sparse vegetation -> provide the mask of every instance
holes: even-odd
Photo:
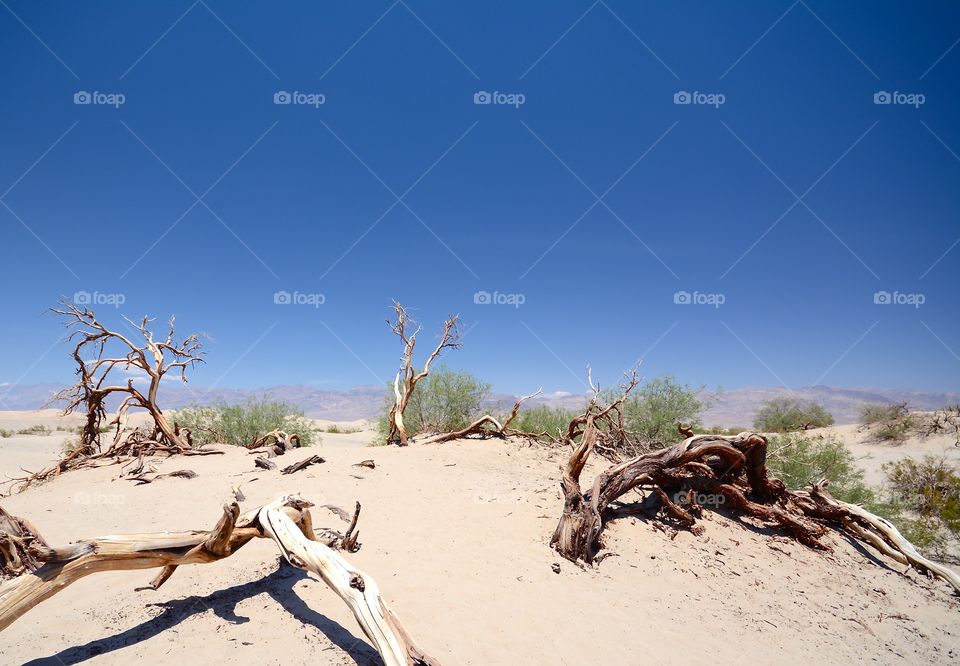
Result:
[[[721,426],[712,426],[702,430],[702,433],[707,434],[716,434],[729,436],[738,434],[749,430],[748,428],[740,427],[735,427],[725,428]]]
[[[454,370],[442,365],[434,369],[418,383],[416,392],[412,393],[403,416],[406,432],[413,436],[427,432],[438,433],[456,431],[468,425],[474,417],[479,415],[481,402],[489,393],[490,385],[480,380],[469,372]],[[385,438],[390,429],[388,415],[384,415],[378,423],[378,432]],[[390,386],[386,406],[388,410],[395,404]]]
[[[218,404],[212,407],[193,406],[179,410],[174,419],[180,428],[190,429],[195,444],[222,443],[245,447],[255,439],[275,430],[280,430],[299,435],[302,446],[310,446],[315,440],[315,430],[311,421],[305,417],[299,408],[280,402],[256,399],[238,405]]]
[[[331,424],[326,427],[324,431],[331,434],[353,434],[361,431],[357,428],[350,428],[336,424]]]
[[[825,410],[823,406],[813,401],[806,401],[790,398],[774,398],[763,403],[758,410],[754,420],[754,426],[758,431],[773,433],[785,433],[829,426],[835,422],[833,416]]]
[[[517,430],[534,433],[539,433],[543,432],[552,437],[558,437],[558,433],[566,430],[570,422],[577,414],[571,410],[540,404],[522,410],[511,425]]]
[[[917,425],[915,417],[911,414],[907,403],[895,403],[891,404],[868,404],[863,406],[860,413],[861,431],[865,430],[874,441],[882,443],[901,443],[908,438]]]
[[[53,431],[49,428],[40,424],[36,424],[16,431],[16,435],[39,435],[43,436],[50,435]]]
[[[914,517],[908,519],[904,534],[919,547],[941,560],[949,558],[949,546],[960,541],[960,474],[955,466],[949,463],[944,456],[926,455],[920,463],[910,457],[882,465],[887,477],[887,483],[895,501]]]
[[[698,397],[698,390],[687,384],[680,384],[672,375],[666,374],[652,379],[637,387],[635,391],[624,400],[622,408],[624,430],[637,439],[640,445],[647,448],[660,448],[670,443],[677,441],[680,436],[677,429],[679,422],[696,431],[702,427],[700,414],[705,405]],[[604,398],[610,402],[617,398],[618,391],[607,391]]]
[[[858,467],[854,455],[839,439],[831,435],[813,435],[802,433],[791,433],[769,437],[767,464],[770,474],[781,480],[791,489],[802,489],[823,479],[828,479],[830,493],[839,500],[862,505],[872,512],[890,519],[896,516],[896,512],[890,504],[881,501],[876,491],[864,482],[864,471]]]

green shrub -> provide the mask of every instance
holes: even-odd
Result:
[[[509,427],[516,430],[532,433],[545,433],[552,437],[557,437],[559,433],[565,433],[571,421],[577,415],[574,411],[542,404],[520,410],[517,417],[511,422]]]
[[[861,407],[860,419],[863,426],[873,440],[883,443],[900,443],[906,440],[917,426],[916,420],[909,410],[907,403],[896,403],[894,404],[868,404]]]
[[[15,431],[7,429],[0,429],[0,437],[4,438],[8,438],[11,437],[16,434]]]
[[[819,403],[789,398],[776,398],[767,401],[759,408],[754,420],[754,426],[758,431],[781,433],[803,430],[813,427],[824,427],[834,424],[834,418]]]
[[[480,405],[489,392],[490,385],[481,381],[469,372],[450,369],[443,364],[431,370],[429,375],[417,383],[403,416],[404,425],[410,437],[427,432],[449,432],[461,429],[480,415]],[[379,440],[385,440],[389,431],[388,414],[394,403],[393,384],[388,386],[383,415],[378,422]]]
[[[837,499],[850,503],[875,506],[878,502],[877,493],[864,482],[864,471],[857,466],[855,457],[842,441],[831,435],[813,435],[802,433],[792,433],[769,437],[767,463],[769,473],[784,482],[788,488],[802,489],[825,478],[829,480],[828,490]]]
[[[680,439],[676,424],[681,423],[696,430],[703,426],[699,416],[705,404],[698,398],[698,390],[686,384],[679,383],[671,375],[667,374],[648,381],[641,385],[627,398],[622,407],[625,430],[638,439],[641,445],[652,448],[661,447]],[[617,398],[619,391],[609,391],[605,393],[606,400],[611,401]]]
[[[942,457],[928,455],[920,462],[908,458],[882,465],[887,477],[887,483],[894,497],[912,516],[900,531],[917,546],[929,553],[933,558],[942,560],[950,558],[949,547],[951,543],[955,545],[960,537],[960,475],[957,468]]]
[[[195,444],[223,443],[244,447],[256,438],[274,430],[282,430],[290,434],[298,434],[303,447],[314,443],[315,430],[311,421],[305,417],[300,409],[281,402],[269,401],[265,399],[253,399],[245,403],[236,405],[220,403],[213,407],[194,406],[178,410],[174,419],[180,427],[190,429]]]

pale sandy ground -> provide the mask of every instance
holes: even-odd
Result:
[[[231,484],[241,484],[249,508],[285,493],[298,493],[318,504],[364,505],[360,523],[362,550],[349,557],[378,580],[386,598],[424,648],[445,664],[691,664],[950,663],[960,658],[960,602],[945,585],[871,557],[837,536],[833,554],[824,555],[751,526],[713,514],[700,538],[683,531],[673,540],[637,517],[614,520],[605,533],[610,556],[594,569],[581,569],[557,557],[547,545],[562,504],[557,483],[560,456],[512,442],[463,442],[395,448],[366,448],[371,431],[346,435],[323,433],[320,447],[286,454],[285,463],[318,453],[328,461],[291,476],[254,469],[250,455],[233,448],[222,456],[160,460],[160,471],[190,468],[200,475],[194,480],[167,479],[139,487],[118,478],[117,467],[78,471],[0,502],[11,513],[31,518],[51,543],[124,532],[212,528]],[[0,663],[101,664],[151,663],[380,664],[344,604],[323,584],[279,562],[273,543],[257,540],[222,562],[181,568],[159,591],[140,590],[154,575],[148,571],[99,574],[84,579],[28,613],[0,637]],[[0,439],[0,473],[52,459],[65,433]],[[54,415],[0,413],[0,427],[29,426]],[[869,467],[923,445],[912,442],[893,451],[870,449]],[[334,515],[316,509],[317,526],[343,527]],[[367,457],[377,461],[375,471],[351,466]],[[550,570],[560,560],[561,574]]]

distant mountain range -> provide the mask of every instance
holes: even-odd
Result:
[[[890,403],[907,402],[914,410],[934,410],[946,405],[960,403],[960,392],[934,392],[914,390],[814,386],[792,389],[773,387],[750,387],[731,389],[720,392],[704,391],[701,395],[707,406],[702,418],[705,426],[750,427],[757,409],[764,402],[773,398],[790,397],[819,402],[832,414],[838,424],[856,423],[860,406],[869,403]],[[361,386],[348,390],[326,390],[310,386],[296,385],[277,386],[254,390],[221,388],[207,389],[171,383],[160,388],[160,404],[167,409],[175,409],[194,404],[208,405],[223,402],[234,404],[262,396],[298,407],[308,416],[321,419],[340,420],[373,419],[382,412],[385,398],[384,388],[380,386]],[[26,410],[62,406],[49,401],[61,387],[53,384],[0,386],[0,410]],[[585,394],[560,393],[539,396],[527,404],[543,404],[570,409],[580,409],[589,398]],[[508,394],[492,394],[487,400],[487,409],[509,410],[516,398]]]

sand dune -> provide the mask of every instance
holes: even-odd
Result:
[[[673,540],[637,516],[613,520],[604,534],[610,557],[591,570],[561,560],[547,545],[562,504],[558,488],[559,454],[515,442],[467,441],[396,448],[365,448],[371,430],[345,435],[323,433],[320,447],[286,454],[290,463],[317,452],[328,461],[292,476],[254,469],[248,453],[228,446],[223,456],[158,460],[160,472],[190,467],[199,475],[194,480],[166,479],[141,487],[119,479],[117,466],[77,471],[2,501],[6,510],[32,519],[51,543],[142,530],[208,529],[216,522],[231,485],[240,484],[250,508],[283,493],[299,493],[318,504],[363,505],[360,552],[349,557],[378,580],[386,598],[422,646],[445,664],[718,663],[944,663],[957,659],[960,645],[959,603],[946,585],[874,557],[838,536],[829,538],[835,552],[823,555],[746,523],[711,514],[700,537],[683,531]],[[143,590],[153,572],[116,572],[88,577],[31,611],[3,633],[3,663],[169,663],[178,661],[283,664],[380,664],[344,604],[321,583],[284,564],[270,541],[254,542],[223,562],[181,568],[159,591]],[[66,434],[0,439],[3,472],[50,458]],[[14,422],[55,424],[58,418],[46,413],[2,415],[0,427]],[[317,526],[342,527],[333,513],[315,510]],[[351,466],[366,457],[377,461],[375,470]],[[875,470],[883,457],[874,448],[867,465]],[[912,441],[893,453],[915,452]]]

